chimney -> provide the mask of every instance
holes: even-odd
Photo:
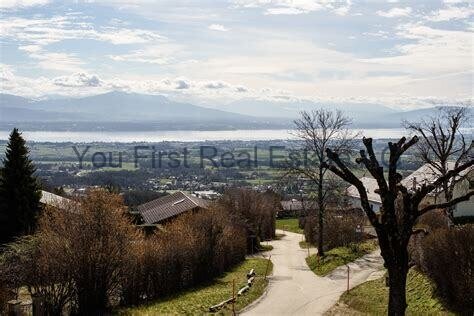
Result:
[[[416,190],[417,185],[417,181],[416,177],[413,177],[413,185],[412,183],[413,188],[411,189]]]

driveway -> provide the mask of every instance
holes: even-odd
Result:
[[[321,315],[337,302],[340,296],[347,289],[347,267],[339,267],[329,275],[325,277],[318,277],[309,269],[305,261],[307,254],[307,249],[301,249],[298,244],[302,239],[302,235],[285,231],[278,231],[286,235],[280,239],[269,243],[275,248],[268,253],[274,265],[273,275],[269,277],[269,284],[266,294],[259,300],[244,311],[241,315]],[[357,260],[349,265],[351,269],[350,276],[350,288],[366,281],[370,275],[381,269],[383,262],[378,252],[374,252]],[[310,249],[312,255],[317,249]]]

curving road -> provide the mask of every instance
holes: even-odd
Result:
[[[269,242],[274,248],[269,254],[274,265],[273,274],[269,279],[269,284],[266,294],[255,303],[243,311],[242,315],[321,315],[337,302],[340,296],[347,289],[347,266],[339,267],[328,276],[324,277],[318,277],[309,269],[305,261],[307,250],[299,248],[299,243],[302,239],[302,235],[285,231],[280,231],[286,235],[282,239]],[[361,258],[350,264],[350,288],[366,281],[373,273],[381,269],[383,263],[378,251]],[[312,255],[317,249],[311,249]]]

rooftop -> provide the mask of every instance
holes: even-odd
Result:
[[[40,203],[60,209],[62,209],[66,208],[66,205],[71,202],[71,200],[55,194],[45,191],[41,190],[41,196]]]
[[[412,189],[415,187],[417,188],[423,184],[428,184],[433,182],[440,176],[440,172],[430,164],[425,164],[416,170],[401,181],[401,184],[408,189]],[[377,182],[374,178],[366,177],[359,178],[367,190],[368,197],[371,202],[381,203],[381,199],[378,193],[374,192],[379,188]],[[352,197],[359,198],[359,193],[355,186],[351,185],[347,190],[347,195]],[[456,179],[457,180],[466,175],[471,171],[474,170],[472,167],[463,171]],[[450,170],[454,169],[454,162],[448,162],[448,169]]]
[[[378,185],[377,182],[374,178],[366,177],[359,178],[362,182],[367,191],[367,193],[369,201],[377,203],[381,203],[381,199],[378,193],[374,193],[376,192],[374,191],[378,189]],[[351,185],[347,190],[347,195],[352,197],[359,198],[359,193],[357,189],[354,185]]]
[[[147,224],[154,224],[173,217],[196,208],[206,208],[208,205],[208,201],[202,199],[180,191],[179,191],[170,195],[159,198],[141,205],[137,207],[138,212],[140,213],[146,225]]]

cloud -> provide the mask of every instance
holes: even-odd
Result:
[[[65,87],[99,87],[102,83],[102,82],[97,75],[93,75],[85,73],[76,73],[70,76],[63,76],[55,78],[52,81],[54,85]]]
[[[387,39],[389,34],[387,31],[379,30],[376,32],[364,32],[363,35],[371,36],[375,37],[379,37]]]
[[[219,81],[215,82],[210,82],[204,85],[206,88],[211,89],[222,89],[228,87],[228,86],[225,82]]]
[[[376,14],[380,16],[388,18],[401,17],[405,17],[410,15],[412,11],[412,8],[410,7],[406,7],[404,8],[393,8],[387,11],[377,11]]]
[[[153,31],[140,29],[131,29],[112,27],[107,27],[102,29],[91,34],[91,39],[95,39],[100,41],[109,42],[116,45],[125,44],[133,44],[146,43],[166,40],[166,38]]]
[[[0,9],[5,9],[12,10],[26,8],[36,6],[44,5],[50,2],[47,0],[3,0],[1,1],[0,2]]]
[[[416,77],[428,79],[432,76],[445,76],[449,74],[461,74],[467,72],[472,72],[472,49],[471,45],[472,39],[472,34],[468,31],[464,31],[448,30],[433,28],[417,23],[409,23],[398,26],[397,36],[403,39],[409,39],[411,43],[397,45],[395,55],[389,57],[366,59],[367,62],[374,63],[381,65],[389,65],[393,68],[385,70],[393,70],[402,71],[414,74]]]
[[[41,46],[37,45],[25,45],[23,46],[19,46],[18,49],[24,51],[28,53],[35,53],[41,51]]]
[[[467,19],[471,17],[474,13],[474,7],[471,5],[467,6],[468,7],[449,6],[446,8],[433,12],[424,19],[434,22],[448,21],[453,20]]]
[[[192,86],[191,85],[187,80],[183,79],[178,79],[174,82],[176,83],[175,89],[181,90],[188,89]]]
[[[225,32],[229,31],[229,29],[220,24],[212,24],[208,26],[209,29],[214,31],[218,31]]]
[[[163,43],[163,44],[146,47],[142,49],[133,51],[129,53],[118,55],[109,55],[108,57],[115,61],[124,62],[132,62],[153,64],[160,65],[166,65],[175,62],[175,57],[183,48],[179,45],[168,43]]]
[[[96,75],[83,72],[49,79],[44,77],[33,78],[18,76],[10,65],[0,64],[0,92],[30,97],[43,97],[51,94],[75,97],[99,94],[115,90],[147,94],[165,95],[175,100],[188,102],[201,101],[212,105],[244,98],[262,99],[278,102],[313,102],[317,103],[330,102],[341,102],[382,104],[396,108],[411,108],[433,106],[433,104],[451,104],[472,101],[472,96],[468,95],[463,97],[440,96],[428,93],[424,95],[413,96],[399,90],[394,91],[393,93],[380,96],[347,96],[343,95],[333,96],[307,96],[294,93],[285,89],[266,88],[258,89],[251,89],[241,85],[235,85],[221,80],[203,81],[195,81],[185,78],[141,78],[142,80],[135,78],[101,78]],[[371,86],[375,83],[383,84],[384,88],[390,86],[397,90],[397,78],[390,82],[390,77],[376,77],[373,82],[357,83],[357,89]],[[222,88],[216,89],[208,89],[211,83]],[[341,88],[355,83],[343,82]]]
[[[32,45],[45,46],[62,41],[67,40],[88,39],[111,43],[116,45],[161,42],[168,40],[155,31],[140,29],[134,29],[111,26],[98,27],[89,21],[87,16],[78,15],[56,16],[48,18],[27,18],[13,17],[3,18],[0,22],[0,37],[6,39],[12,39],[18,42],[23,46]]]
[[[41,51],[29,54],[30,58],[37,60],[37,67],[44,69],[60,71],[69,72],[78,72],[84,70],[82,69],[84,62],[80,58],[73,54],[63,53],[50,52]]]
[[[343,1],[339,0],[265,0],[233,0],[232,2],[234,7],[241,8],[265,8],[264,14],[269,15],[289,15],[306,14],[312,12],[323,10],[330,11],[338,15],[345,15],[349,12],[351,5],[351,0]]]

